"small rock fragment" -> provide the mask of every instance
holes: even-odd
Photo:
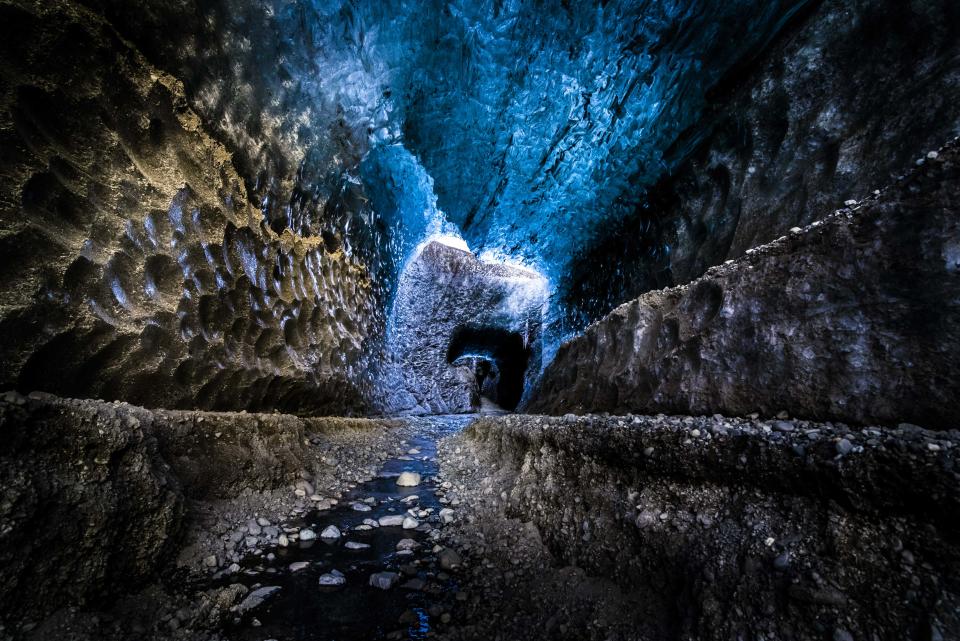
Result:
[[[400,577],[398,573],[392,572],[379,572],[371,575],[369,579],[369,585],[384,590],[388,590],[398,583]]]
[[[403,487],[414,487],[420,484],[421,480],[421,476],[418,472],[405,471],[399,475],[396,481],[396,485]]]
[[[447,570],[459,567],[462,562],[460,555],[454,550],[450,548],[446,548],[439,553],[438,558],[441,568]]]
[[[346,582],[346,577],[342,573],[335,569],[330,572],[324,574],[319,577],[319,585],[327,587],[344,585]]]
[[[361,542],[351,541],[347,541],[344,546],[346,549],[355,550],[359,550],[366,549],[370,548],[370,545]]]

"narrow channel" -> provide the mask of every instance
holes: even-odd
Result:
[[[406,447],[406,454],[387,461],[376,478],[358,485],[328,510],[312,510],[301,519],[285,522],[283,530],[297,537],[287,545],[264,549],[262,556],[251,555],[242,562],[243,570],[230,578],[229,583],[239,582],[265,597],[261,604],[241,613],[227,633],[235,641],[344,641],[382,639],[423,639],[448,612],[456,597],[457,584],[451,571],[459,563],[455,552],[435,545],[438,528],[442,526],[441,510],[448,507],[435,478],[438,471],[436,451],[438,439],[465,428],[475,417],[460,415],[415,418],[418,428]],[[414,486],[398,485],[401,474],[407,477],[419,475],[419,482]],[[341,535],[337,537],[322,536],[332,525]]]

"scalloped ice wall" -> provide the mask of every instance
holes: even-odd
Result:
[[[210,135],[202,117],[189,107],[181,82],[150,64],[105,21],[74,3],[57,0],[43,3],[0,2],[0,57],[4,61],[0,84],[0,171],[0,290],[0,387],[132,401],[147,406],[270,409],[340,413],[364,410],[372,394],[369,362],[375,329],[384,323],[369,263],[333,238],[291,230],[273,231],[252,202],[227,148]]]

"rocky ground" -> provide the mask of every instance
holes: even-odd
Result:
[[[367,421],[144,410],[125,405],[6,394],[0,402],[4,480],[3,537],[5,587],[3,639],[149,639],[257,641],[291,639],[358,638],[516,639],[833,639],[837,641],[898,638],[928,641],[958,638],[960,476],[956,462],[960,432],[933,432],[911,425],[864,428],[791,419],[642,416],[541,417],[520,415]],[[161,515],[145,524],[126,520],[119,534],[97,519],[123,519],[125,501],[119,479],[143,482],[136,470],[151,471],[170,500],[136,515]],[[96,477],[73,479],[56,446],[109,468]],[[59,598],[61,606],[41,615],[18,592],[35,599]],[[144,569],[139,581],[125,581],[110,569],[118,567]],[[120,448],[114,441],[120,432],[140,437]],[[11,599],[20,599],[28,617],[8,609]],[[278,484],[242,480],[251,472]],[[38,505],[60,505],[61,512],[43,512]],[[145,545],[153,537],[175,549]],[[93,596],[82,601],[66,585]],[[47,494],[51,482],[59,483],[61,494]],[[140,426],[113,432],[134,418]],[[54,439],[22,439],[27,432]],[[74,535],[70,518],[84,526]],[[30,504],[24,487],[40,499]]]
[[[465,506],[441,539],[462,551],[465,568],[460,588],[471,596],[453,616],[464,624],[448,638],[553,639],[888,639],[960,639],[957,531],[960,485],[956,461],[960,432],[929,432],[914,426],[856,429],[841,424],[725,417],[568,417],[515,416],[481,420],[440,445],[443,486]]]
[[[414,426],[402,421],[350,419],[302,419],[287,415],[152,411],[122,403],[63,399],[44,394],[20,395],[11,391],[0,398],[0,475],[3,491],[0,507],[0,573],[3,579],[0,638],[56,639],[212,638],[244,590],[230,586],[212,590],[203,589],[212,577],[236,572],[235,563],[297,534],[281,531],[281,524],[314,509],[333,506],[341,494],[376,472],[385,458],[400,453]]]
[[[458,577],[460,584],[459,603],[452,613],[454,625],[439,636],[452,641],[487,639],[502,641],[514,639],[621,639],[662,638],[657,610],[660,599],[650,600],[624,590],[607,577],[592,575],[573,565],[566,564],[551,553],[535,524],[507,512],[508,499],[495,480],[497,467],[489,461],[481,461],[482,454],[463,437],[453,437],[441,445],[440,461],[443,467],[443,485],[450,500],[462,506],[453,521],[443,529],[440,540],[460,553],[464,562]],[[626,611],[637,616],[624,617]]]
[[[246,554],[260,555],[266,547],[278,545],[283,539],[280,524],[284,521],[301,517],[312,510],[325,511],[336,505],[339,497],[359,484],[374,478],[385,460],[402,452],[405,444],[415,429],[415,425],[407,421],[379,421],[392,429],[372,432],[367,429],[369,422],[362,419],[305,419],[306,425],[323,431],[306,433],[310,454],[323,464],[318,474],[302,469],[299,477],[291,486],[256,492],[245,488],[237,495],[217,501],[200,501],[193,504],[194,525],[190,534],[190,544],[181,551],[178,560],[180,566],[193,568],[199,564],[227,573]]]

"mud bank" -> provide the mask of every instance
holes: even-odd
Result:
[[[956,426],[957,370],[960,347],[960,306],[958,196],[960,181],[960,142],[952,143],[919,159],[916,168],[893,185],[863,201],[848,201],[844,208],[768,244],[750,249],[739,259],[707,270],[704,276],[684,286],[650,292],[619,307],[560,348],[524,411],[553,414],[594,412],[747,415],[756,411],[768,418],[782,410],[817,420],[839,420],[860,425],[910,423],[947,430]]]
[[[476,569],[461,588],[477,596],[459,616],[473,622],[499,616],[495,605],[508,600],[517,616],[500,620],[503,638],[677,639],[951,639],[960,637],[960,550],[957,526],[960,509],[957,456],[960,433],[926,431],[914,426],[855,429],[839,424],[786,420],[762,421],[720,417],[568,417],[521,417],[485,418],[441,446],[441,472],[468,508],[459,523],[444,534],[466,548],[464,562]],[[466,627],[458,638],[479,638],[483,628]]]
[[[350,419],[303,419],[286,415],[153,411],[121,403],[64,399],[46,395],[23,396],[11,392],[0,397],[0,574],[0,593],[7,633],[30,631],[52,612],[78,606],[90,609],[113,606],[115,597],[135,594],[153,582],[161,585],[151,590],[177,589],[190,576],[220,571],[244,553],[243,546],[223,535],[258,518],[274,522],[304,513],[322,501],[334,499],[359,481],[373,476],[383,459],[398,451],[409,426],[399,421]],[[105,634],[97,625],[90,633],[93,639]],[[145,596],[150,603],[166,597]]]

